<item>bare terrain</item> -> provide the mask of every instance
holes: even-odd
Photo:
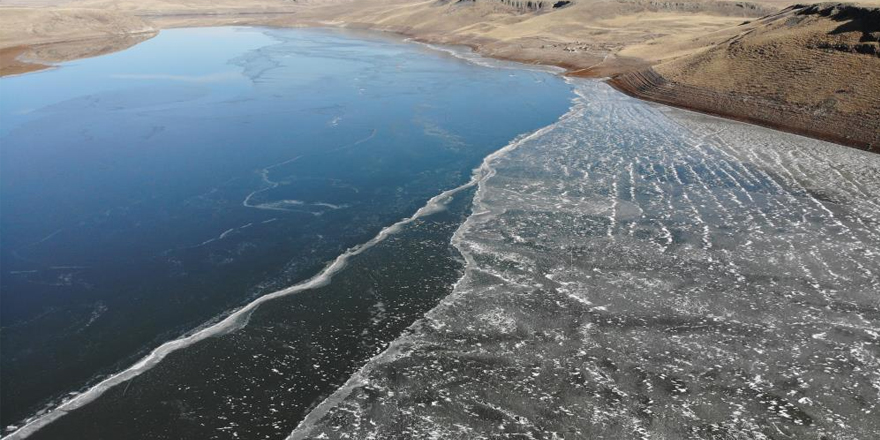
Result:
[[[719,32],[713,37],[725,37],[724,41],[688,55],[661,63],[653,68],[620,76],[611,81],[616,87],[638,97],[783,129],[875,151],[880,150],[880,75],[875,74],[880,70],[880,9],[850,6],[830,3],[810,6],[796,6],[733,29]],[[647,45],[642,48],[628,48],[623,52],[647,52]]]

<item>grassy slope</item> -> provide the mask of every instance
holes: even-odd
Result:
[[[678,56],[663,60],[650,71],[622,75],[612,82],[621,89],[642,98],[749,121],[876,151],[880,150],[880,73],[880,9],[826,4],[813,7],[798,7],[704,37],[712,44],[683,51]],[[648,51],[647,45],[629,51]]]

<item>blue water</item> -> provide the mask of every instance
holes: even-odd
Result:
[[[68,392],[82,389],[97,378],[125,367],[149,350],[259,296],[308,278],[346,249],[371,239],[381,228],[410,215],[437,193],[466,182],[482,159],[520,134],[548,125],[569,108],[571,87],[550,72],[479,66],[432,49],[379,36],[326,30],[278,30],[247,28],[173,29],[123,52],[62,64],[59,68],[0,80],[0,324],[2,328],[0,399],[3,426],[18,422]],[[312,298],[309,313],[320,313],[321,298]],[[443,221],[458,221],[460,212]]]

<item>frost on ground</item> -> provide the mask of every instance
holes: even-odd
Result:
[[[493,164],[498,173],[479,186],[473,213],[454,240],[469,264],[453,294],[313,412],[291,438],[369,439],[374,438],[571,438],[868,439],[880,432],[880,204],[880,156],[787,134],[650,105],[624,97],[598,82],[583,82],[574,111],[547,132],[531,138]]]

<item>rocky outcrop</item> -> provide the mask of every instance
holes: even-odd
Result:
[[[660,12],[689,12],[693,13],[702,12],[712,12],[727,16],[760,17],[776,12],[777,9],[755,3],[741,1],[737,2],[723,1],[671,1],[651,0],[645,3],[648,10]]]
[[[825,17],[841,23],[839,27],[832,31],[830,36],[853,32],[858,32],[862,35],[857,42],[851,41],[835,41],[834,39],[812,42],[810,47],[876,56],[880,57],[880,8],[841,3],[823,3],[811,5],[795,5],[790,8],[797,16],[802,17],[814,16]]]
[[[711,12],[729,16],[760,17],[777,11],[777,9],[751,2],[743,1],[734,2],[728,1],[675,1],[653,0],[616,0],[620,4],[633,5],[642,10],[657,12],[688,12],[692,13]],[[524,12],[537,12],[563,8],[574,4],[574,0],[457,0],[457,3],[468,3],[489,2],[502,4]],[[444,3],[449,0],[440,0]]]
[[[880,30],[880,8],[863,6],[849,3],[819,3],[808,5],[794,5],[787,9],[795,10],[797,15],[818,15],[824,17],[829,17],[839,21],[858,20],[861,26],[865,26],[870,27],[874,30]]]
[[[475,3],[479,1],[489,1],[502,4],[513,8],[522,11],[534,12],[546,10],[559,9],[571,5],[574,0],[458,0],[457,3]]]
[[[854,118],[830,108],[801,106],[767,97],[730,92],[724,93],[669,81],[653,69],[649,68],[644,70],[623,74],[613,78],[608,82],[615,88],[634,97],[651,101],[706,113],[835,142],[874,152],[880,152],[880,120],[869,118]]]
[[[841,3],[825,3],[814,5],[797,5],[731,29],[707,48],[654,65],[652,69],[620,76],[611,81],[614,86],[634,96],[824,139],[880,153],[880,74],[880,41],[880,9]]]

